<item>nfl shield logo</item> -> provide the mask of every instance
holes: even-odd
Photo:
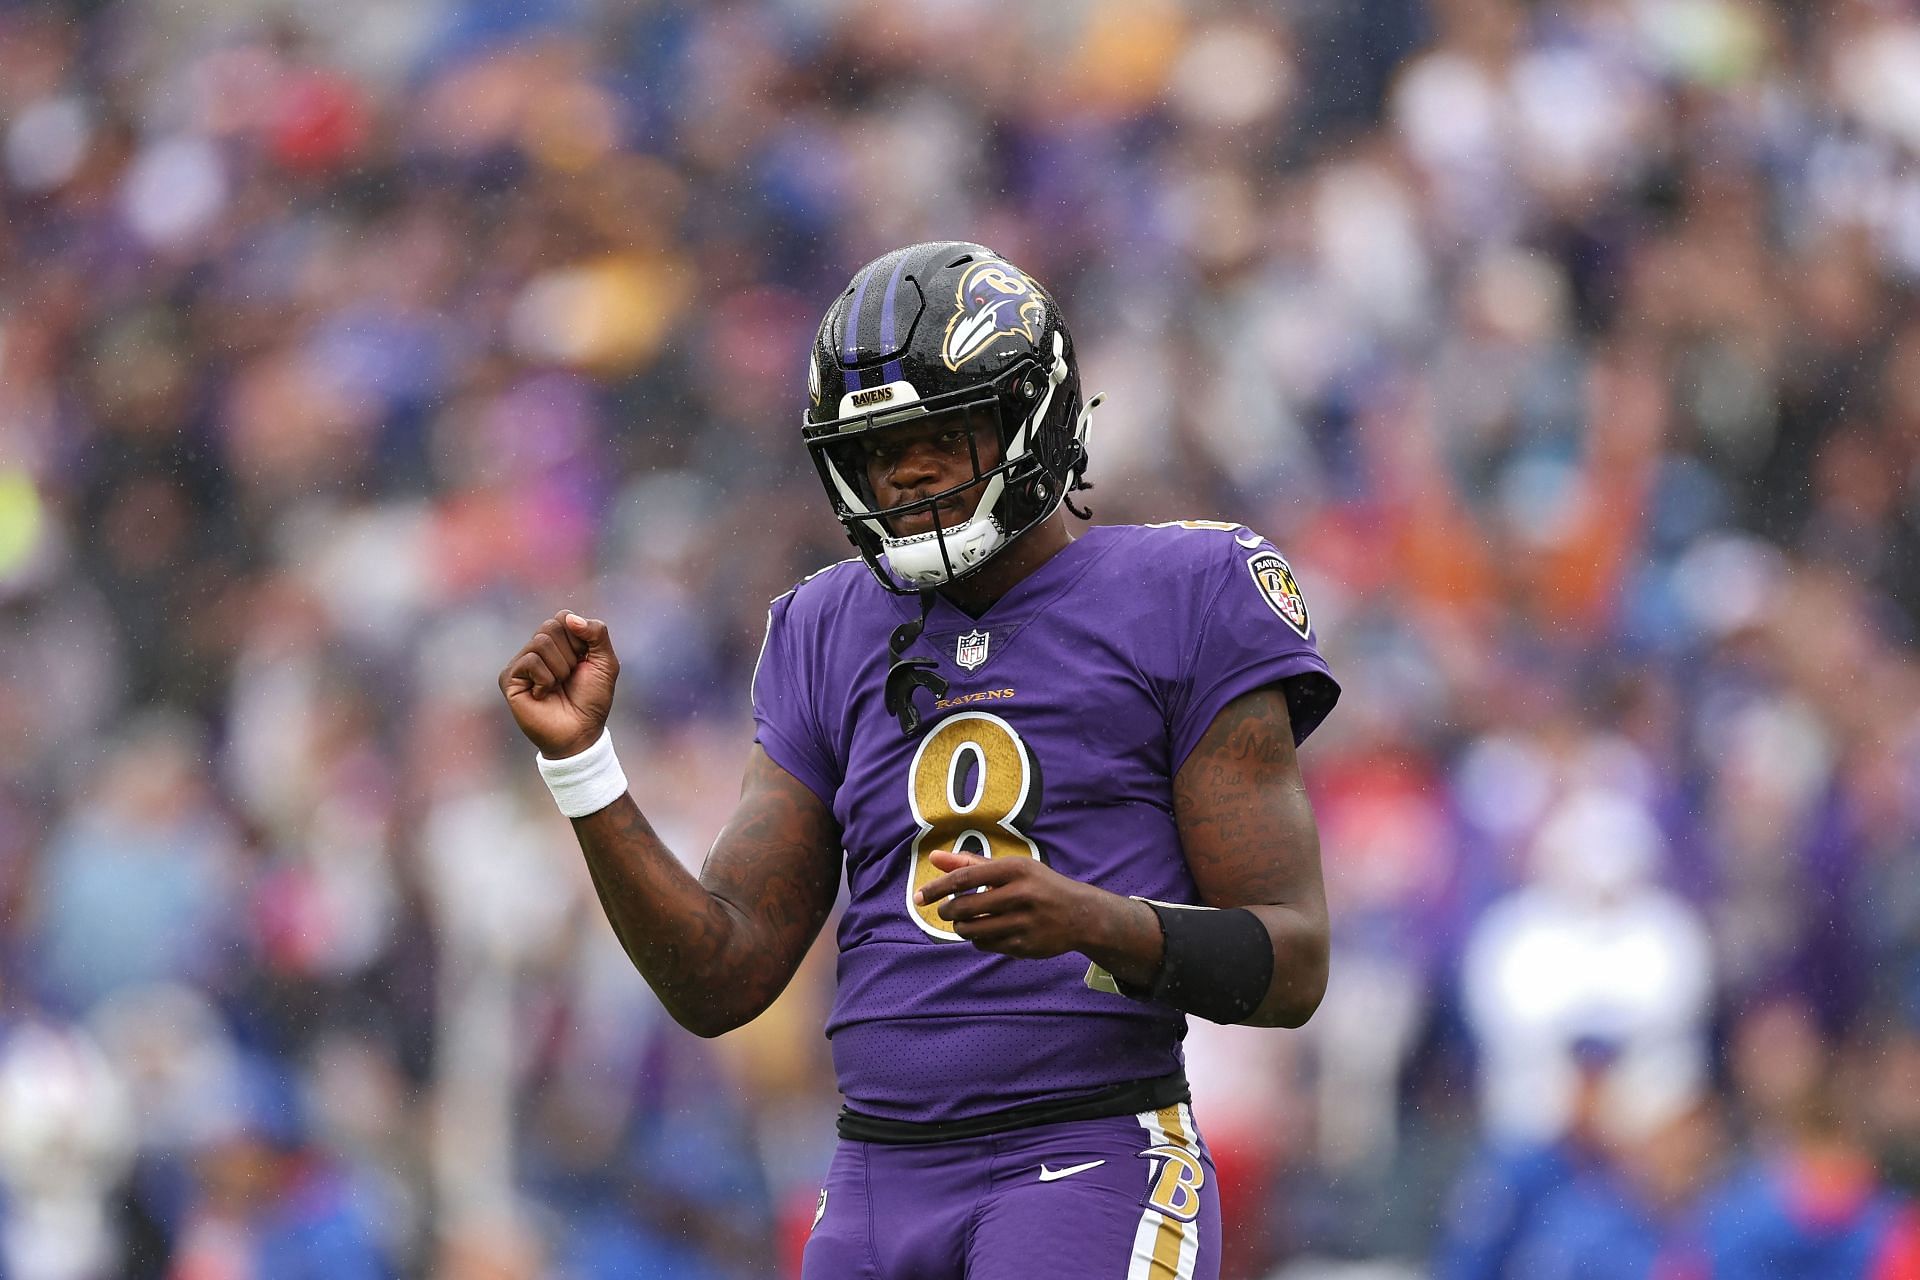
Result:
[[[972,672],[987,660],[990,634],[980,631],[973,631],[959,636],[955,658],[957,665]]]

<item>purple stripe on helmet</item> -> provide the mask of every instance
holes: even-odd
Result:
[[[843,364],[851,365],[858,353],[858,332],[865,291],[875,272],[869,269],[861,278],[856,286],[847,317],[844,346]],[[847,372],[847,390],[861,390],[863,384],[859,371],[849,368]]]
[[[908,255],[902,253],[889,280],[882,307],[880,347],[882,351],[891,350],[895,344],[895,305],[898,286],[902,278]],[[884,365],[881,374],[883,384],[903,380],[902,360],[894,359]]]

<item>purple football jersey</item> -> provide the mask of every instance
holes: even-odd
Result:
[[[1181,904],[1200,900],[1177,840],[1171,779],[1219,712],[1233,697],[1284,680],[1299,740],[1330,710],[1338,690],[1318,652],[1305,602],[1284,558],[1243,526],[1189,521],[1178,525],[1092,527],[975,619],[941,598],[908,655],[936,658],[951,687],[943,698],[915,692],[928,722],[910,739],[882,705],[889,633],[920,606],[883,590],[857,560],[830,567],[775,601],[752,688],[758,740],[773,760],[817,793],[842,825],[850,900],[839,926],[838,990],[827,1028],[841,1090],[854,1110],[891,1120],[949,1121],[1167,1074],[1179,1067],[1184,1014],[1087,985],[1085,956],[1033,960],[993,955],[956,938],[934,909],[912,904],[914,888],[936,877],[928,856],[939,848],[1038,858],[1060,873],[1114,892]]]

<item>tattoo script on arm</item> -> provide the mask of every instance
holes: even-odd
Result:
[[[1274,975],[1266,998],[1249,1021],[1261,1025],[1298,1026],[1309,1018],[1323,996],[1327,978],[1328,923],[1316,825],[1298,766],[1284,691],[1277,684],[1243,695],[1224,707],[1176,775],[1173,791],[1175,812],[1184,852],[1205,906],[1249,908],[1266,925],[1275,953]]]

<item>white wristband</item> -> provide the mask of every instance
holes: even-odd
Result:
[[[583,817],[607,807],[628,790],[628,783],[616,755],[609,730],[604,729],[600,738],[585,751],[556,761],[536,752],[538,768],[561,812],[569,818]]]

